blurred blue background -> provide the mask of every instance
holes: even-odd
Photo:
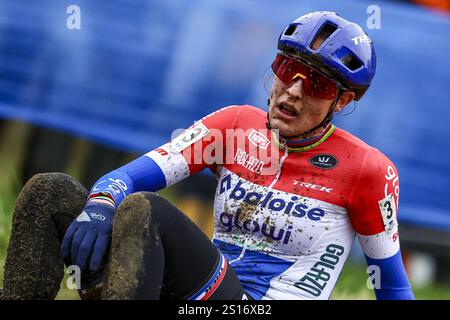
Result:
[[[235,104],[251,104],[265,108],[268,94],[264,87],[264,77],[276,52],[276,39],[287,23],[305,13],[317,10],[332,10],[361,25],[375,42],[378,59],[377,74],[370,90],[351,115],[337,117],[336,123],[386,153],[397,165],[401,179],[401,219],[450,231],[450,132],[447,127],[450,119],[450,15],[402,3],[383,1],[298,1],[216,0],[88,1],[16,0],[0,2],[0,117],[20,119],[55,128],[123,150],[145,152],[165,142],[175,128],[185,128],[204,115],[226,105]],[[81,8],[81,29],[67,29],[66,22],[70,15],[65,11],[73,3]],[[367,11],[368,5],[378,5],[381,10],[381,29],[368,30],[367,23],[370,15]]]

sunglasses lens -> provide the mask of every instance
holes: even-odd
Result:
[[[335,83],[310,67],[299,61],[282,54],[278,54],[272,65],[272,69],[276,76],[286,85],[299,78],[303,79],[303,89],[305,95],[331,100],[335,99],[337,95],[337,87]]]

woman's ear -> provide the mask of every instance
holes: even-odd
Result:
[[[343,110],[349,103],[353,101],[355,97],[355,93],[352,91],[344,91],[339,100],[336,104],[334,108],[335,113],[336,112],[339,112]]]

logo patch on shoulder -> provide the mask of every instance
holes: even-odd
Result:
[[[336,167],[339,163],[338,159],[335,156],[327,154],[319,154],[309,159],[309,163],[315,167],[322,169],[331,169]]]
[[[254,145],[263,149],[267,149],[270,143],[269,139],[262,134],[262,133],[257,131],[253,129],[250,133],[249,136],[249,141]]]

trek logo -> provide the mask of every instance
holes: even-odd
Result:
[[[250,205],[257,206],[268,209],[272,212],[281,212],[284,214],[291,215],[298,218],[304,218],[304,217],[313,221],[320,221],[325,215],[325,211],[319,207],[311,208],[307,205],[299,201],[299,197],[294,195],[290,197],[290,200],[285,199],[288,197],[274,197],[274,191],[264,192],[249,192],[242,186],[243,182],[239,181],[232,190],[229,195],[229,199],[237,201],[242,201]],[[232,187],[231,175],[229,174],[222,179],[219,191],[221,195],[226,191],[231,189]]]
[[[338,160],[335,156],[327,154],[319,154],[309,159],[309,163],[315,167],[322,169],[330,169],[334,168],[338,165],[339,161]]]
[[[267,149],[268,145],[269,147],[270,142],[263,134],[253,129],[250,133],[249,136],[249,141],[254,145],[263,149]]]
[[[333,190],[334,189],[323,186],[318,185],[310,183],[304,182],[297,180],[294,179],[293,181],[293,185],[297,186],[298,185],[307,188],[324,192],[329,193],[331,193]]]

